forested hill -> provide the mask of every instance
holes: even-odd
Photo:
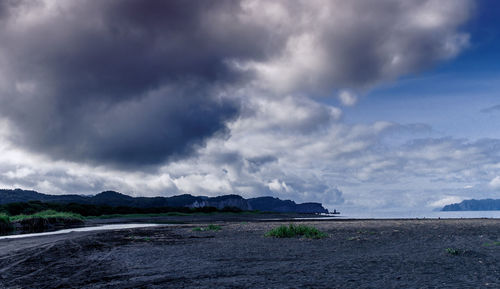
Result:
[[[0,190],[0,205],[5,204],[19,202],[38,201],[56,203],[72,203],[113,206],[114,207],[122,206],[142,208],[167,207],[187,207],[191,208],[210,207],[214,207],[218,209],[222,209],[226,207],[234,207],[244,210],[254,210],[274,212],[318,213],[328,213],[328,210],[323,207],[320,203],[306,203],[298,204],[290,200],[281,200],[277,198],[269,197],[263,197],[246,199],[238,195],[227,195],[215,197],[198,196],[194,196],[187,194],[169,197],[133,197],[113,191],[106,191],[93,196],[75,195],[52,195],[44,194],[34,191],[18,189],[12,190],[5,190]]]

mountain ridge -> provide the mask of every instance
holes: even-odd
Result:
[[[478,199],[480,200],[473,199],[468,200],[463,200],[462,202],[445,205],[440,211],[485,211],[500,210],[500,199]]]
[[[218,209],[222,209],[226,207],[235,207],[245,211],[253,210],[288,213],[328,213],[327,209],[323,207],[321,203],[310,202],[298,204],[291,200],[282,200],[278,198],[270,197],[261,197],[246,199],[241,196],[233,194],[214,197],[198,196],[187,194],[178,195],[170,197],[134,197],[114,191],[104,191],[95,195],[78,195],[74,194],[60,195],[52,195],[40,193],[32,190],[28,190],[16,189],[12,190],[6,189],[0,189],[0,205],[4,204],[20,202],[37,201],[57,203],[75,203],[97,205],[106,205],[116,207],[122,206],[143,208],[162,207],[187,207],[191,208],[210,207],[214,207]]]

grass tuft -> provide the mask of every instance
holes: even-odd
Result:
[[[215,225],[211,224],[207,227],[209,231],[210,230],[213,231],[217,231],[221,230],[221,226],[219,225]]]
[[[318,230],[317,228],[309,226],[303,225],[297,225],[291,224],[287,226],[286,225],[282,225],[271,230],[271,231],[267,232],[265,236],[270,237],[282,238],[303,237],[314,239],[318,239],[327,237],[327,234]]]
[[[493,241],[495,242],[487,243],[485,243],[482,245],[487,247],[490,246],[500,246],[500,241]]]
[[[459,249],[451,248],[446,248],[446,252],[447,254],[455,256],[460,254],[461,251]]]

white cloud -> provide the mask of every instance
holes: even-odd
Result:
[[[352,106],[356,104],[358,100],[358,99],[357,95],[352,92],[345,90],[341,90],[338,97],[339,97],[341,103],[346,106]]]
[[[371,3],[364,1],[297,1],[292,5],[287,1],[251,1],[243,2],[245,20],[254,17],[263,25],[268,25],[274,32],[274,39],[285,39],[283,48],[274,58],[262,60],[233,60],[232,64],[238,69],[255,72],[258,76],[256,83],[261,87],[265,87],[276,92],[285,93],[293,91],[311,91],[329,93],[332,89],[355,86],[363,88],[422,69],[437,61],[453,57],[468,45],[469,35],[459,31],[460,26],[469,18],[472,5],[472,1],[434,0],[419,2],[379,1]]]
[[[498,176],[494,177],[489,183],[489,186],[495,189],[499,189],[500,187],[500,176]]]
[[[275,179],[268,183],[268,186],[271,191],[280,193],[285,193],[289,192],[289,189],[285,182],[283,181],[280,182],[278,179]]]
[[[441,208],[449,204],[459,203],[464,200],[464,198],[456,196],[447,196],[435,201],[434,201],[429,204],[430,207]]]

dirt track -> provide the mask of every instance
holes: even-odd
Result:
[[[330,238],[318,240],[266,238],[263,234],[280,223],[224,223],[221,231],[193,232],[193,225],[178,225],[174,227],[165,227],[63,235],[0,241],[0,288],[86,288],[275,288],[500,288],[500,244],[495,242],[500,241],[500,220],[410,220],[398,221],[385,220],[381,221],[326,221],[309,223],[328,233]],[[446,248],[455,250],[450,254]]]

